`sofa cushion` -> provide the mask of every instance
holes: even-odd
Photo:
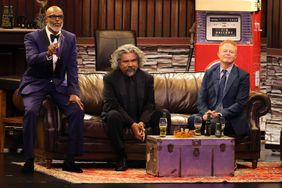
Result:
[[[80,73],[79,76],[79,83],[81,95],[80,96],[84,106],[85,113],[95,115],[100,115],[102,111],[103,105],[103,76],[107,73],[105,72],[97,72],[95,73]]]
[[[203,73],[190,73],[184,72],[182,73],[151,73],[154,77],[154,81],[155,101],[157,108],[163,108],[168,109],[171,113],[192,114],[198,112],[196,107],[198,94],[201,86],[201,82],[203,77]]]

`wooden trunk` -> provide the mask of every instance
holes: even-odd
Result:
[[[232,176],[234,173],[234,138],[228,137],[224,137],[218,138],[214,136],[195,136],[192,138],[177,138],[173,136],[169,136],[162,138],[158,136],[148,136],[146,149],[147,151],[146,169],[147,173],[156,176],[170,176],[175,177],[198,176]]]

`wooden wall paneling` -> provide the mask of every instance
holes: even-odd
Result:
[[[131,26],[131,12],[132,12],[131,8],[131,4],[132,0],[128,1],[130,0],[123,0],[123,10],[122,10],[123,12],[122,27],[123,30],[130,30]]]
[[[142,37],[146,36],[146,24],[147,16],[146,12],[147,14],[146,0],[139,0],[139,9],[138,13],[139,11],[138,20],[138,35],[136,35]]]
[[[107,3],[106,5],[107,2],[104,0],[99,0],[99,4],[98,7],[99,5],[98,16],[99,24],[98,29],[102,30],[106,29],[106,20],[107,12],[106,7]]]
[[[64,23],[65,27],[67,27],[69,31],[74,31],[74,24],[73,24],[75,16],[76,16],[76,9],[74,7],[73,1],[65,1],[64,7],[63,12],[64,10],[64,17],[65,15]],[[66,6],[67,8],[67,9],[65,8]]]
[[[179,18],[178,14],[179,10],[178,12],[179,5],[178,7],[179,3],[179,1],[177,0],[173,0],[171,3],[171,36],[173,36],[177,37],[178,35],[178,30],[179,22],[178,18]]]
[[[187,36],[190,36],[189,30],[192,26],[195,21],[195,1],[193,0],[186,0],[188,1],[187,4],[188,2],[187,11],[187,30],[188,28]]]
[[[115,29],[117,30],[121,30],[122,28],[123,22],[122,24],[123,18],[123,0],[116,0],[115,9]]]
[[[261,4],[262,8],[262,12],[261,25],[262,30],[261,35],[261,36],[265,38],[267,36],[266,32],[267,33],[266,27],[267,23],[267,18],[266,20],[267,16],[266,14],[267,12],[267,0],[262,0],[262,6]]]
[[[267,36],[268,34],[267,39],[267,47],[272,47],[273,43],[272,45],[272,25],[273,21],[272,19],[273,15],[272,10],[273,12],[273,4],[272,0],[268,0],[267,3]]]
[[[2,4],[4,5],[8,5],[9,1],[10,0],[2,0]]]
[[[83,2],[81,1],[74,1],[74,9],[75,13],[74,20],[73,24],[74,30],[73,30],[76,35],[79,36],[83,36],[82,33],[83,35],[83,31],[82,29],[83,25],[83,21],[82,17],[83,13]]]
[[[98,28],[99,30],[99,13],[98,15],[99,11],[99,2],[98,0],[96,1],[92,1],[92,9],[90,10],[91,12],[91,16],[90,14],[91,18],[92,22],[93,22],[91,30],[92,29],[94,33],[93,37],[94,35],[95,37],[95,32]],[[86,35],[87,37],[92,35]]]
[[[48,3],[47,7],[55,5],[58,6],[64,10],[68,11],[65,9],[67,8],[65,4],[66,1],[58,0],[48,0],[49,3]]]
[[[155,26],[154,24],[155,29],[154,29],[155,31],[154,36],[156,37],[160,37],[162,36],[162,32],[163,18],[162,9],[163,11],[163,2],[164,4],[163,0],[155,0]]]
[[[115,16],[115,0],[108,0],[107,3],[107,17],[106,15],[107,19],[107,29],[109,29],[113,30],[115,27],[115,22],[114,24]]]
[[[179,37],[183,37],[187,36],[187,26],[188,28],[187,23],[187,0],[180,0],[179,3]]]
[[[94,35],[95,31],[94,29],[96,22],[95,24],[94,18],[93,20],[95,14],[97,14],[97,12],[92,11],[96,9],[94,8],[97,8],[97,2],[96,2],[92,0],[89,2],[91,2],[90,5],[90,14],[89,23],[89,27],[88,25],[90,35],[86,35],[89,36],[94,36],[95,34]],[[104,20],[105,22],[106,24],[106,16]]]
[[[273,1],[273,12],[272,20],[273,18],[272,33],[272,38],[273,36],[272,40],[273,46],[271,47],[278,48],[279,46],[279,24],[278,26],[279,20],[279,15],[280,11],[278,7],[279,7],[280,7],[280,0],[279,1],[277,0],[278,1]],[[274,8],[275,7],[276,7],[278,8]]]
[[[155,0],[147,0],[147,27],[146,25],[147,33],[146,31],[147,35],[145,36],[149,37],[153,37],[155,32],[155,13],[154,15],[155,11]]]
[[[163,22],[162,27],[163,31],[162,36],[165,37],[169,37],[171,33],[170,27],[171,23],[171,14],[170,16],[171,8],[171,1],[175,1],[173,0],[165,0],[163,3],[163,8],[162,12]]]
[[[0,9],[0,14],[2,15],[3,13],[3,7],[4,5],[3,0],[0,0],[0,6],[1,4]],[[0,21],[3,21],[1,20],[2,16],[1,16],[0,17]]]
[[[34,11],[35,13],[34,6],[34,1],[25,1],[25,11],[26,9],[25,13],[25,17],[26,16],[28,20],[33,20],[35,17]]]
[[[82,36],[89,36],[90,32],[89,26],[90,22],[91,11],[90,10],[91,6],[90,8],[90,1],[92,0],[84,0],[82,4],[83,9],[82,14],[82,26],[81,24],[82,32]]]
[[[278,25],[278,32],[279,30],[278,39],[278,43],[279,41],[278,47],[281,48],[282,48],[282,12],[281,14],[282,8],[282,3],[280,0],[279,2],[279,11],[278,20],[279,18]]]
[[[139,0],[132,0],[131,5],[131,15],[129,16],[131,24],[129,25],[131,25],[130,28],[131,30],[135,30],[137,37],[139,34],[139,22],[138,24],[139,18]]]
[[[14,17],[15,27],[17,23],[16,17],[17,19],[18,13],[18,8],[19,10],[18,4],[18,0],[11,0],[10,2],[13,7],[13,11]],[[2,14],[1,15],[2,17]]]

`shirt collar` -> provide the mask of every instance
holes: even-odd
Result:
[[[227,70],[227,74],[231,74],[230,73],[234,65],[232,64],[231,66],[226,69]],[[220,73],[221,73],[223,69],[220,65]]]
[[[47,25],[45,28],[47,35],[48,38],[50,43],[51,43],[51,39],[50,35],[53,34],[48,28]],[[61,31],[59,31],[59,32],[56,36],[61,34]]]

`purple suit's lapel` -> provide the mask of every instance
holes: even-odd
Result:
[[[59,59],[62,58],[63,51],[66,50],[64,48],[65,38],[63,34],[64,33],[61,33],[59,41],[60,45],[57,51],[57,55]]]
[[[48,49],[49,43],[50,45],[49,39],[48,37],[45,29],[42,29],[39,34],[39,40],[38,38],[39,43],[39,47],[40,46],[44,48],[44,51],[47,51]]]

